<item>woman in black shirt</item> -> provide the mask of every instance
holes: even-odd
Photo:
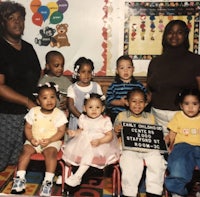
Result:
[[[26,14],[25,9],[21,4],[6,1],[4,2],[0,2],[0,52],[0,110],[0,145],[1,149],[0,160],[0,171],[4,170],[7,165],[17,164],[19,154],[22,149],[23,142],[24,120],[24,116],[27,112],[27,109],[29,109],[36,105],[33,101],[33,93],[37,85],[40,75],[41,69],[39,61],[35,51],[32,46],[32,45],[21,39],[24,29],[24,23]]]

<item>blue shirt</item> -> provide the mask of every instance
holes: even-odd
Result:
[[[111,114],[118,114],[118,113],[126,110],[126,107],[120,106],[115,106],[111,105],[111,101],[115,100],[120,99],[125,96],[127,95],[127,93],[135,88],[139,88],[146,92],[146,90],[142,83],[141,83],[138,81],[133,77],[131,81],[128,83],[126,83],[119,79],[116,81],[115,81],[108,87],[106,99],[106,106],[109,110]]]

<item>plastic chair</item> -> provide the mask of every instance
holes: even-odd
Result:
[[[65,177],[65,164],[63,160],[62,159],[62,154],[63,154],[61,150],[57,153],[57,161],[61,167],[62,171],[62,179],[61,192],[61,196],[64,192],[65,180],[64,181]],[[32,155],[31,156],[30,160],[37,161],[45,161],[44,155],[41,153],[36,153]],[[17,167],[16,166],[15,173],[15,177],[16,175]]]
[[[121,189],[121,173],[119,163],[117,163],[113,165],[112,181],[112,196],[115,196],[120,197]]]

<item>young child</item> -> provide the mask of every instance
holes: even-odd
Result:
[[[116,64],[116,74],[115,81],[108,87],[106,99],[107,110],[109,115],[113,123],[118,113],[127,109],[126,103],[126,98],[127,92],[135,88],[140,88],[145,91],[146,91],[144,86],[138,81],[133,77],[134,68],[132,60],[129,56],[125,55],[118,57]]]
[[[70,112],[70,116],[68,128],[74,130],[78,129],[77,128],[77,121],[83,110],[83,106],[84,96],[88,93],[97,93],[101,95],[102,95],[102,91],[100,85],[97,83],[92,81],[93,74],[94,70],[94,66],[92,61],[91,60],[84,57],[80,57],[75,63],[74,68],[74,74],[73,76],[74,82],[75,83],[70,86],[69,86],[67,94],[68,98],[68,107]]]
[[[70,80],[65,76],[63,76],[64,66],[65,60],[64,62],[64,57],[60,52],[56,51],[49,51],[46,55],[45,60],[46,58],[46,63],[44,71],[44,76],[39,80],[39,84],[44,84],[47,82],[53,82],[58,85],[59,89],[59,102],[57,103],[57,107],[62,110],[67,111],[66,106],[67,108],[67,90],[68,88],[71,84]]]
[[[165,182],[166,187],[172,194],[172,196],[185,196],[188,194],[187,185],[191,180],[195,166],[200,167],[200,115],[199,111],[200,107],[200,93],[198,89],[184,89],[178,96],[178,100],[182,111],[177,112],[172,119],[168,124],[170,141],[171,152],[168,159],[168,164],[169,176],[166,177]]]
[[[138,187],[143,173],[144,167],[144,160],[146,164],[146,197],[161,196],[163,191],[164,173],[165,175],[166,163],[164,157],[161,155],[159,150],[146,149],[146,151],[140,151],[138,148],[138,151],[130,150],[122,150],[122,154],[120,158],[120,166],[122,173],[122,178],[121,182],[123,195],[127,196],[136,197],[138,192]],[[147,97],[144,91],[139,88],[128,92],[127,97],[127,104],[130,109],[119,113],[116,118],[114,125],[115,132],[119,135],[121,131],[122,127],[121,122],[132,122],[148,124],[155,124],[154,116],[148,112],[144,112],[144,109],[147,103]]]
[[[60,149],[62,143],[61,139],[65,133],[67,120],[65,115],[60,109],[56,108],[57,94],[57,87],[54,83],[50,82],[38,88],[37,102],[39,106],[33,108],[29,111],[25,117],[26,122],[25,125],[25,131],[26,139],[23,149],[23,151],[20,156],[17,168],[16,178],[14,178],[14,182],[11,191],[12,194],[17,194],[25,192],[26,181],[25,176],[27,167],[30,161],[31,155],[35,153],[42,153],[45,158],[46,170],[44,180],[41,187],[40,196],[51,196],[51,189],[53,184],[53,180],[54,174],[57,164],[57,153]]]
[[[107,165],[111,164],[115,162],[119,159],[119,147],[117,139],[113,133],[112,128],[112,124],[109,117],[101,115],[104,110],[104,101],[105,97],[94,93],[85,95],[84,106],[84,112],[87,114],[81,114],[78,122],[79,130],[76,131],[72,130],[68,130],[68,134],[73,138],[64,145],[63,150],[63,159],[65,162],[79,167],[76,173],[65,179],[66,184],[73,187],[80,185],[82,177],[87,170],[91,166],[102,169]]]

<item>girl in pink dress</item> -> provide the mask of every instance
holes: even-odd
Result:
[[[87,170],[91,166],[102,169],[107,165],[111,164],[115,162],[119,159],[119,151],[120,153],[118,142],[112,130],[112,124],[110,118],[102,115],[105,107],[104,104],[105,97],[95,93],[91,93],[86,95],[84,102],[84,110],[85,114],[81,114],[79,118],[78,124],[80,129],[76,130],[68,130],[68,135],[73,138],[67,142],[63,147],[63,159],[65,162],[79,167],[76,173],[65,179],[66,184],[73,187],[80,185],[82,177]]]

